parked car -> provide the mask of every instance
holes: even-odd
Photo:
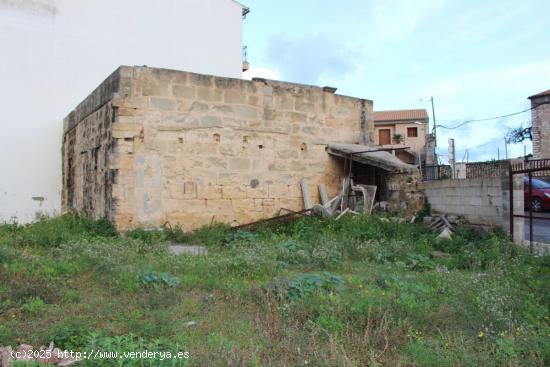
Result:
[[[536,212],[540,212],[544,210],[550,210],[550,182],[537,178],[532,178],[532,195],[529,199],[529,181],[527,177],[524,177],[524,201],[526,209],[528,209],[530,203],[532,210]]]

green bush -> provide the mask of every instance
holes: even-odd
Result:
[[[129,238],[141,240],[142,242],[150,244],[168,240],[169,236],[166,231],[162,230],[149,230],[138,228],[139,229],[134,229],[124,232],[124,236]]]
[[[97,220],[78,215],[67,214],[60,216],[51,218],[47,217],[42,217],[37,221],[33,223],[25,225],[8,225],[8,228],[0,231],[0,245],[5,244],[13,246],[23,246],[42,247],[46,248],[57,247],[66,242],[77,239],[96,237],[112,237],[116,235],[116,231],[112,225],[105,219],[101,219]]]
[[[178,285],[179,279],[165,272],[157,272],[150,270],[146,270],[143,274],[139,276],[139,281],[143,287],[153,287],[153,288],[161,286],[166,287],[174,287]]]
[[[324,272],[320,274],[315,273],[309,274],[301,274],[289,279],[285,278],[277,279],[268,285],[267,289],[277,295],[283,295],[288,298],[292,303],[300,299],[305,299],[319,292],[329,292],[342,290],[344,285],[343,279],[328,272]]]

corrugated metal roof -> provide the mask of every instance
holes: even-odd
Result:
[[[424,109],[410,109],[406,110],[398,110],[376,111],[373,112],[374,122],[396,121],[417,120],[428,120],[429,118],[427,111]]]
[[[418,169],[416,167],[405,163],[395,156],[387,151],[380,151],[379,148],[356,144],[329,143],[327,147],[327,152],[333,155],[348,158],[352,156],[352,160],[365,164],[381,168],[391,172],[413,172]]]

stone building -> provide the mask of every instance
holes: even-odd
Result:
[[[531,102],[532,112],[532,125],[533,147],[533,156],[535,159],[550,158],[550,90],[545,91],[531,96],[529,98]]]
[[[347,162],[349,157],[359,162],[352,167],[358,181],[380,185],[377,199],[393,201],[395,208],[412,210],[422,204],[422,198],[416,189],[414,170],[386,152],[361,153],[367,145],[373,145],[374,127],[372,116],[372,101],[337,95],[334,88],[324,88],[260,79],[251,81],[154,68],[121,66],[65,118],[63,141],[63,209],[79,211],[94,217],[107,217],[121,230],[137,227],[158,227],[164,224],[179,225],[188,230],[216,222],[243,224],[278,215],[283,208],[297,211],[303,209],[303,198],[299,183],[302,178],[309,179],[310,191],[317,196],[317,184],[324,183],[331,197],[339,191],[343,177],[349,173]],[[345,153],[351,147],[357,154]],[[327,145],[334,143],[329,155]]]

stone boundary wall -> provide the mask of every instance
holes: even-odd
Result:
[[[251,81],[211,76],[179,71],[144,67],[121,67],[65,119],[66,137],[72,127],[83,125],[90,112],[103,106],[109,110],[112,123],[108,129],[111,139],[105,158],[108,174],[104,183],[111,191],[107,212],[120,231],[135,227],[157,227],[167,223],[191,230],[217,221],[236,225],[274,216],[283,208],[293,210],[303,210],[303,201],[299,181],[308,177],[315,203],[319,200],[317,185],[323,182],[331,195],[337,193],[344,172],[342,165],[324,151],[328,142],[373,144],[372,101],[338,95],[330,89],[261,79]],[[79,152],[86,141],[103,132],[95,128],[72,145],[72,151]],[[85,181],[86,169],[76,170],[76,180]],[[95,193],[92,205],[107,205]],[[74,201],[71,209],[81,211],[83,207],[80,201]],[[93,207],[90,212],[98,214]]]
[[[420,182],[417,187],[424,191],[426,199],[430,204],[432,211],[437,212],[462,216],[470,223],[474,224],[500,227],[509,233],[509,183],[508,176],[496,177],[461,179],[451,179]],[[514,210],[516,214],[524,214],[524,198],[523,183],[521,175],[515,175],[513,184],[514,204]],[[523,219],[517,218],[514,222],[515,241],[523,240],[524,230]]]

